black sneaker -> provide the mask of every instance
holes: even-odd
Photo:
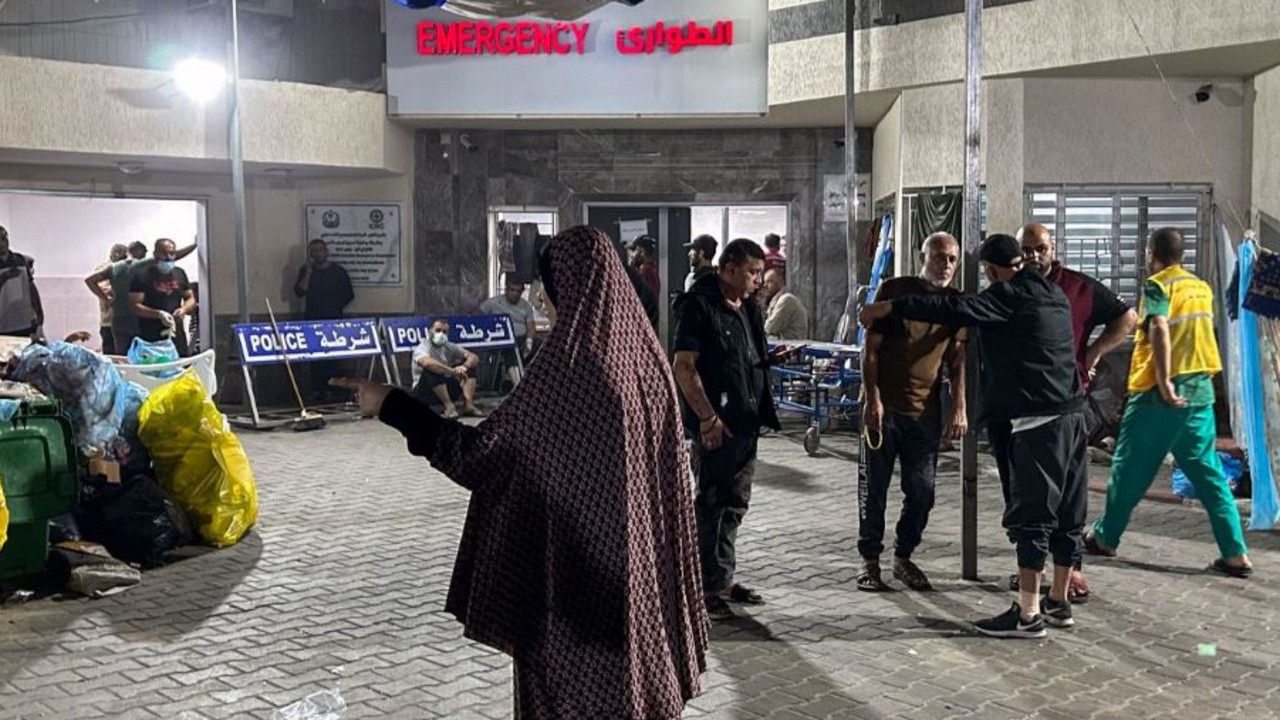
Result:
[[[725,599],[718,596],[708,596],[706,599],[706,609],[709,617],[712,621],[733,619],[735,616],[734,612]]]
[[[1073,610],[1070,601],[1057,601],[1046,595],[1041,599],[1040,608],[1040,616],[1048,626],[1056,628],[1068,628],[1074,626]]]
[[[1002,614],[989,619],[977,621],[973,624],[978,633],[991,637],[1028,639],[1043,638],[1048,634],[1042,617],[1038,615],[1027,621],[1022,620],[1022,612],[1018,603],[1014,602],[1009,610]]]

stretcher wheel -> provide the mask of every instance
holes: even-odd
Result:
[[[810,455],[817,455],[820,445],[820,429],[815,426],[808,428],[804,436],[803,442],[803,446],[806,452]]]

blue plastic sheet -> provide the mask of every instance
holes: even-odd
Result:
[[[140,338],[135,338],[127,352],[127,357],[131,365],[146,365],[170,363],[180,359],[179,353],[173,340],[164,340],[153,342],[146,341]],[[182,370],[178,368],[172,368],[167,370],[143,373],[153,377],[162,378],[172,378],[180,374]]]
[[[122,446],[117,444],[122,428],[126,427],[126,415],[131,420],[133,436],[132,443],[136,444],[137,410],[146,396],[146,391],[140,387],[123,381],[114,366],[103,357],[81,346],[57,342],[47,345],[31,345],[24,350],[12,375],[15,380],[28,383],[47,395],[58,399],[71,422],[77,448],[86,455],[98,449],[104,450],[111,459],[121,459],[114,454],[130,447],[131,442],[126,438]]]
[[[1236,488],[1243,473],[1243,463],[1239,460],[1224,452],[1219,452],[1218,455],[1223,467],[1228,483],[1232,490]],[[1175,468],[1172,474],[1171,485],[1174,494],[1185,499],[1197,499],[1194,487],[1181,468]]]
[[[0,399],[0,422],[6,422],[12,419],[17,413],[21,405],[21,401],[9,399]]]
[[[1249,530],[1272,530],[1280,518],[1280,508],[1270,459],[1267,454],[1266,403],[1263,385],[1264,380],[1259,343],[1258,318],[1254,313],[1241,307],[1239,317],[1232,328],[1239,336],[1241,355],[1240,373],[1244,414],[1244,444],[1252,478],[1252,510],[1249,522]],[[1257,253],[1256,247],[1251,242],[1243,242],[1239,248],[1240,277],[1238,303],[1242,304],[1251,280]]]

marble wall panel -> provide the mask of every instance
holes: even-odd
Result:
[[[824,226],[821,221],[822,175],[843,170],[843,150],[835,142],[843,135],[839,129],[628,131],[567,130],[555,131],[464,131],[474,151],[462,147],[463,130],[419,130],[416,146],[419,157],[416,176],[415,257],[420,258],[416,297],[419,312],[465,311],[483,296],[488,262],[487,211],[492,205],[558,207],[562,228],[583,221],[583,202],[782,202],[791,205],[791,234],[795,239],[791,285],[814,310],[816,331],[827,337],[844,307],[846,262],[843,226]],[[866,164],[870,165],[870,133],[866,133]]]

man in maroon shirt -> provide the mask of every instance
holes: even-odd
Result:
[[[1038,223],[1029,223],[1018,232],[1018,239],[1028,266],[1042,273],[1062,290],[1070,304],[1076,351],[1076,363],[1082,385],[1087,392],[1096,372],[1096,368],[1101,358],[1121,344],[1136,325],[1136,314],[1121,298],[1097,280],[1079,272],[1068,269],[1055,259],[1055,242],[1048,228]],[[1074,601],[1082,601],[1090,595],[1088,586],[1077,564],[1071,575],[1069,597]],[[1102,325],[1104,329],[1095,341],[1089,342],[1095,330]]]
[[[656,260],[657,242],[652,236],[642,235],[632,240],[628,246],[632,266],[645,282],[656,297],[661,297],[661,280]]]

